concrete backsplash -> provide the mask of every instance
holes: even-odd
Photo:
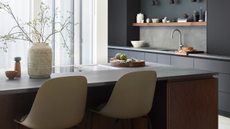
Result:
[[[174,37],[175,38],[171,39],[171,33],[174,29],[178,29],[181,31],[182,35],[182,44],[185,46],[193,47],[195,49],[207,52],[206,30],[206,28],[205,26],[181,27],[153,27],[149,26],[147,27],[140,27],[140,40],[141,40],[145,41],[145,45],[155,48],[174,49],[178,49],[179,47],[179,34],[178,32],[174,32]]]

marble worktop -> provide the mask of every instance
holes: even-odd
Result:
[[[146,52],[155,53],[167,54],[171,55],[175,55],[175,50],[166,49],[158,48],[154,48],[146,47],[136,48],[129,46],[108,46],[108,48],[115,49],[127,50],[138,51]],[[219,55],[204,53],[198,53],[194,54],[190,54],[186,57],[192,57],[203,58],[214,59],[219,60],[223,60],[230,61],[230,56]],[[177,55],[180,56],[185,56],[183,55]]]
[[[52,73],[50,78],[40,79],[33,79],[29,78],[29,77],[25,71],[23,72],[21,77],[18,77],[12,80],[3,75],[1,71],[0,78],[0,95],[3,94],[25,93],[30,92],[36,92],[44,82],[50,79],[59,77],[70,76],[83,76],[87,77],[88,87],[94,87],[110,85],[114,85],[120,77],[127,73],[137,71],[153,70],[157,72],[157,81],[166,80],[178,79],[187,78],[199,77],[208,76],[218,75],[218,73],[217,72],[213,72],[201,70],[177,67],[173,66],[154,63],[146,62],[146,66],[142,67],[113,67],[108,64],[106,64],[94,65],[93,67],[85,66],[81,66],[81,71],[79,71],[78,66],[72,66],[72,69],[78,69],[76,70],[71,70],[69,71],[56,73]]]

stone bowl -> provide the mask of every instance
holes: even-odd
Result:
[[[131,42],[133,46],[134,47],[138,48],[142,46],[144,42],[145,41],[131,41]]]
[[[5,74],[9,79],[14,79],[16,77],[17,73],[17,71],[6,71]]]

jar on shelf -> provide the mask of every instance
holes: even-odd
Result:
[[[141,23],[142,20],[144,20],[144,15],[142,13],[138,13],[140,14],[137,14],[136,21],[137,23]]]

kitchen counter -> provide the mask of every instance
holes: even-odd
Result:
[[[136,51],[157,53],[167,54],[171,55],[175,55],[175,50],[170,50],[169,48],[169,52],[168,49],[162,49],[153,48],[145,47],[137,48],[126,46],[108,46],[109,49],[114,49],[129,50]],[[206,58],[220,60],[225,60],[230,61],[230,56],[217,55],[213,54],[201,53],[197,54],[199,53],[195,54],[189,54],[188,57],[191,57]],[[183,55],[177,55],[180,56],[185,56]],[[166,51],[164,50],[168,50]]]
[[[186,68],[182,68],[173,66],[166,65],[154,63],[146,62],[146,66],[144,67],[135,67],[131,68],[125,67],[112,67],[108,64],[92,65],[77,67],[79,66],[73,67],[73,66],[69,68],[69,66],[67,67],[61,68],[63,69],[65,68],[72,69],[67,72],[61,73],[55,73],[51,74],[51,78],[39,79],[30,79],[26,72],[22,73],[22,77],[18,77],[12,80],[8,79],[5,75],[0,74],[0,95],[3,94],[24,93],[37,91],[42,84],[46,81],[50,79],[58,77],[71,76],[76,76],[80,75],[86,77],[88,82],[88,87],[94,87],[110,85],[114,85],[119,78],[125,74],[130,72],[137,71],[149,70],[153,70],[157,72],[157,81],[168,80],[179,79],[195,77],[211,76],[219,74],[216,72],[212,72],[200,70]],[[58,72],[57,68],[55,71]]]

